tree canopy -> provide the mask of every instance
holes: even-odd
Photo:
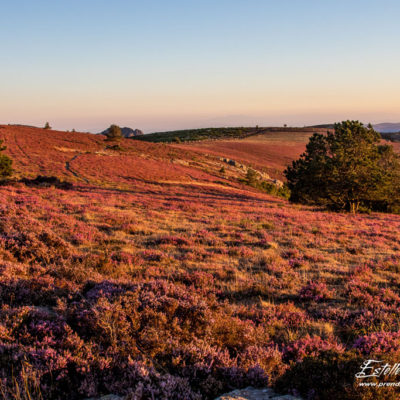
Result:
[[[391,146],[386,144],[380,144],[381,138],[380,134],[373,129],[371,125],[365,126],[358,121],[346,121],[334,124],[334,131],[329,131],[326,135],[315,133],[310,139],[306,147],[306,151],[285,170],[285,174],[291,194],[290,200],[294,202],[323,205],[331,209],[344,210],[355,212],[362,210],[398,211],[400,204],[400,159]]]

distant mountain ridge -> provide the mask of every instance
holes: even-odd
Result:
[[[400,132],[400,122],[398,123],[389,123],[383,122],[385,123],[372,124],[373,128],[377,131],[381,133],[396,133]],[[318,125],[314,125],[310,126],[312,128],[321,128],[332,129],[334,128],[334,124],[322,124]]]
[[[400,133],[400,122],[382,122],[378,124],[373,124],[372,126],[377,132],[382,133]],[[308,127],[310,128],[320,128],[333,129],[334,125],[335,124],[322,124],[318,125],[314,125]],[[394,135],[396,138],[397,141],[398,135]]]
[[[400,123],[379,123],[379,124],[372,125],[376,131],[383,133],[389,133],[400,132]]]

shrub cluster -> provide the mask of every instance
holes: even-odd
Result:
[[[248,168],[245,181],[248,185],[258,189],[266,193],[276,196],[283,197],[281,198],[289,199],[290,195],[290,191],[287,185],[285,184],[282,186],[278,186],[270,182],[260,179],[259,175],[256,171],[251,168]]]

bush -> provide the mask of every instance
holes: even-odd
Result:
[[[121,144],[114,144],[112,145],[106,146],[106,149],[109,150],[120,151],[124,151],[124,148],[119,145]]]
[[[310,281],[306,286],[302,287],[299,294],[300,300],[305,301],[312,301],[319,302],[323,300],[329,299],[332,295],[328,289],[325,283],[321,282],[316,282]]]
[[[270,182],[261,180],[258,172],[251,168],[248,168],[244,182],[248,185],[263,191],[269,194],[289,199],[290,195],[290,191],[287,185],[279,186]]]
[[[285,184],[282,186],[278,186],[272,183],[264,181],[261,181],[259,185],[260,189],[264,191],[269,194],[281,197],[287,199],[289,199],[290,195],[290,191],[287,185]]]
[[[5,155],[0,153],[0,181],[11,176],[13,172],[12,165],[12,159],[9,157]],[[7,148],[4,146],[2,146],[3,140],[0,140],[0,152],[5,150]]]
[[[46,176],[38,175],[36,178],[32,179],[25,178],[21,181],[27,186],[49,187],[53,187],[66,190],[69,190],[73,188],[73,184],[69,182],[63,181],[56,177],[52,176]]]
[[[305,151],[298,160],[294,161],[284,172],[291,192],[290,200],[298,203],[323,205],[331,209],[340,210],[348,210],[354,213],[361,210],[366,211],[370,209],[380,211],[390,211],[400,204],[400,160],[398,155],[394,153],[392,146],[379,144],[381,137],[370,125],[366,127],[358,121],[347,121],[335,124],[335,130],[326,135],[314,134],[310,139]]]
[[[121,129],[118,125],[112,124],[107,130],[106,135],[108,140],[112,141],[113,140],[118,140],[122,138],[122,134]]]
[[[367,355],[372,353],[395,354],[400,354],[400,332],[374,332],[369,335],[365,335],[358,338],[354,343],[353,348],[358,350],[363,354]]]
[[[248,185],[252,186],[256,186],[258,182],[259,175],[258,174],[254,169],[250,168],[248,168],[246,175],[246,180]]]

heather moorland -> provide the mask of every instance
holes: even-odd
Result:
[[[329,212],[319,207],[294,204],[245,184],[245,172],[220,160],[224,155],[281,177],[284,165],[304,151],[303,141],[289,143],[277,133],[270,141],[258,138],[183,144],[166,144],[124,139],[115,144],[98,135],[2,125],[0,135],[13,162],[14,176],[0,188],[0,395],[6,399],[82,399],[112,394],[131,399],[166,399],[189,400],[211,399],[230,390],[247,386],[272,387],[278,392],[295,394],[311,399],[398,399],[398,388],[359,387],[355,377],[365,359],[387,360],[392,364],[400,354],[400,290],[400,216],[394,214]],[[261,164],[261,151],[272,150]],[[241,154],[247,149],[257,160]]]

